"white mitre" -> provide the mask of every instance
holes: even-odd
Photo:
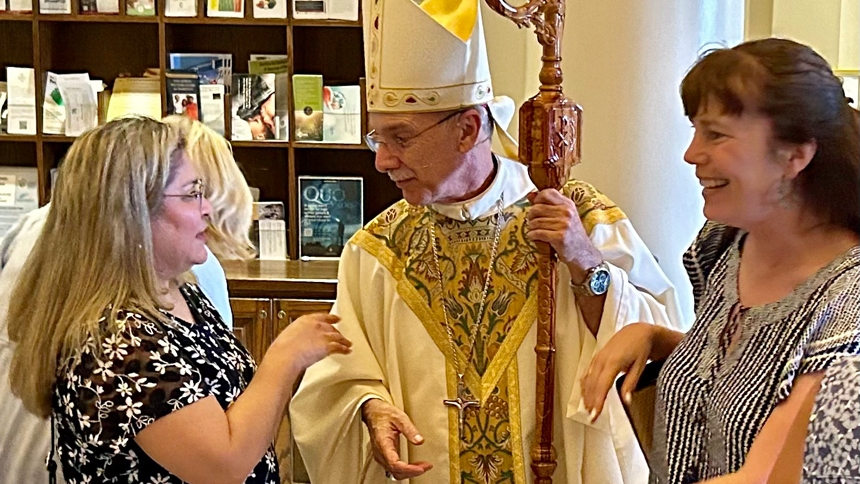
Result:
[[[514,103],[510,98],[495,96],[492,86],[486,44],[480,11],[477,0],[425,0],[419,4],[412,0],[363,0],[363,6],[367,109],[370,113],[409,113],[450,111],[482,104],[489,105],[503,147],[508,156],[516,158],[516,145],[505,131],[514,113]]]

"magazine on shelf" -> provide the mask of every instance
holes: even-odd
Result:
[[[7,97],[7,130],[8,134],[36,135],[36,101],[35,72],[33,68],[23,68],[7,66],[6,71]]]
[[[119,14],[119,0],[80,0],[80,12],[83,14]]]
[[[132,16],[156,16],[155,4],[155,0],[126,0],[126,14]]]
[[[5,11],[6,9],[6,0],[0,0],[0,11]]]
[[[66,135],[76,137],[88,130],[94,128],[98,125],[98,104],[95,84],[88,79],[75,79],[61,78],[56,81],[64,103],[65,113],[64,131]]]
[[[219,17],[244,18],[244,12],[245,4],[244,0],[208,0],[206,15],[209,17]]]
[[[161,94],[160,81],[158,77],[123,77],[115,79],[106,117],[106,121],[127,115],[139,115],[151,117],[155,119],[161,119]]]
[[[329,143],[362,144],[361,121],[361,88],[357,85],[351,86],[325,86],[323,92],[324,109],[323,107],[323,123],[324,128],[323,141]]]
[[[71,0],[39,0],[39,14],[71,14]]]
[[[0,166],[0,239],[2,239],[22,215],[38,208],[38,169],[34,167]]]
[[[30,13],[33,9],[33,5],[31,0],[8,0],[8,9],[10,12],[23,13]]]
[[[324,19],[354,21],[358,21],[359,4],[359,0],[293,0],[293,17],[296,19]]]
[[[287,55],[267,55],[251,54],[249,62],[249,74],[274,74],[274,115],[267,111],[263,114],[271,118],[270,123],[276,140],[289,141],[289,136],[290,117],[289,102],[290,91],[289,84],[289,59]]]
[[[253,0],[253,14],[254,18],[274,18],[283,19],[287,17],[287,0]]]
[[[0,82],[0,134],[5,133],[6,131],[7,110],[6,105],[7,96],[6,89],[6,82]]]
[[[43,102],[42,134],[52,134],[61,135],[65,134],[65,129],[66,109],[60,91],[58,84],[58,79],[79,80],[89,81],[89,73],[58,74],[49,71],[46,73],[45,94]]]
[[[168,114],[181,114],[195,120],[201,120],[200,111],[200,86],[198,76],[195,71],[183,70],[176,70],[170,69],[165,73],[166,89],[168,102],[167,111]]]
[[[262,260],[287,260],[287,254],[285,211],[283,202],[254,202],[252,215],[253,221],[251,232],[251,239],[258,251],[257,257]]]
[[[312,141],[323,141],[323,77],[319,75],[312,75],[294,74],[293,79],[293,92],[295,127],[295,140],[299,142]]]
[[[194,71],[198,74],[200,84],[219,84],[224,85],[227,93],[230,93],[230,87],[232,84],[232,54],[202,53],[169,53],[169,69],[186,70]]]
[[[324,19],[326,18],[325,0],[293,0],[293,18],[298,19]]]
[[[363,226],[363,179],[359,177],[336,177],[298,176],[299,192],[299,258],[339,258],[345,243]]]
[[[215,131],[223,136],[225,135],[225,118],[224,114],[225,102],[225,86],[218,84],[208,84],[206,85],[199,85],[200,95],[200,107],[202,122]]]
[[[273,140],[278,139],[278,122],[275,112],[275,74],[233,74],[234,81],[231,110],[231,140]]]
[[[165,5],[165,10],[164,15],[167,17],[196,17],[197,13],[197,0],[166,0]]]
[[[354,21],[358,21],[359,4],[359,0],[326,0],[327,18],[334,20]]]
[[[95,108],[96,124],[98,120],[99,97],[104,89],[103,81],[99,80],[91,80],[88,73],[58,74],[48,71],[46,75],[46,86],[43,104],[42,134],[50,134],[75,136],[67,131],[67,120],[76,126],[72,133],[81,126],[78,122],[83,122],[84,129],[89,129],[91,123],[89,120],[90,110]],[[72,107],[78,110],[73,114],[81,117],[74,121],[69,121],[67,115],[69,104],[62,93],[61,82],[78,81],[89,86],[92,91],[92,97],[87,92],[77,93],[75,86],[67,84],[67,88],[75,96]]]

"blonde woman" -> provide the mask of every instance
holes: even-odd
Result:
[[[245,259],[253,256],[254,250],[248,237],[251,222],[252,198],[247,184],[232,155],[232,150],[225,139],[204,125],[184,116],[169,116],[163,121],[184,131],[189,158],[206,182],[208,198],[212,206],[207,233],[207,250],[211,249],[205,262],[190,268],[201,290],[210,300],[228,328],[232,328],[232,314],[228,298],[226,276],[218,260]],[[48,475],[45,469],[45,459],[50,443],[50,432],[46,422],[25,411],[20,400],[10,393],[7,370],[11,363],[13,346],[8,340],[6,328],[6,311],[9,305],[12,289],[20,276],[23,267],[43,228],[50,208],[49,204],[24,216],[0,242],[0,367],[5,370],[0,372],[0,482],[24,482],[32,484],[44,484],[48,482]]]
[[[248,235],[252,221],[252,197],[249,187],[232,154],[232,148],[225,138],[203,124],[186,116],[172,114],[162,121],[183,131],[187,144],[186,150],[190,160],[197,168],[207,188],[207,196],[213,208],[207,233],[207,246],[218,260],[250,259],[256,253]],[[217,263],[196,266],[193,270],[203,292],[215,305],[228,327],[232,327],[232,313],[230,309],[225,276],[222,266]]]
[[[9,337],[16,345],[10,372],[10,387],[30,412],[55,421],[57,453],[67,482],[181,483],[278,483],[277,465],[271,443],[298,372],[331,353],[349,353],[351,344],[332,326],[337,317],[319,314],[299,318],[276,338],[257,369],[250,355],[220,321],[213,306],[194,284],[182,282],[190,268],[207,260],[206,242],[212,210],[200,174],[188,158],[181,130],[149,118],[123,118],[85,133],[69,149],[43,230],[14,289],[8,314]]]

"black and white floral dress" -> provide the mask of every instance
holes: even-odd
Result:
[[[100,483],[125,483],[172,484],[183,482],[155,462],[133,440],[139,432],[158,419],[212,394],[226,411],[248,385],[256,370],[252,357],[224,324],[215,309],[195,285],[183,285],[181,291],[195,319],[193,324],[169,315],[170,323],[153,321],[133,312],[120,312],[115,323],[120,329],[97,342],[92,337],[60,371],[53,397],[53,411],[57,428],[57,450],[67,484]],[[274,484],[279,482],[278,464],[272,446],[244,482]],[[103,357],[95,357],[97,345]]]

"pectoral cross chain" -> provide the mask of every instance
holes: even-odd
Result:
[[[480,408],[480,402],[476,400],[468,398],[462,374],[458,378],[457,398],[443,400],[444,405],[456,408],[458,412],[458,426],[460,439],[464,440],[464,423],[466,410],[470,407]]]

